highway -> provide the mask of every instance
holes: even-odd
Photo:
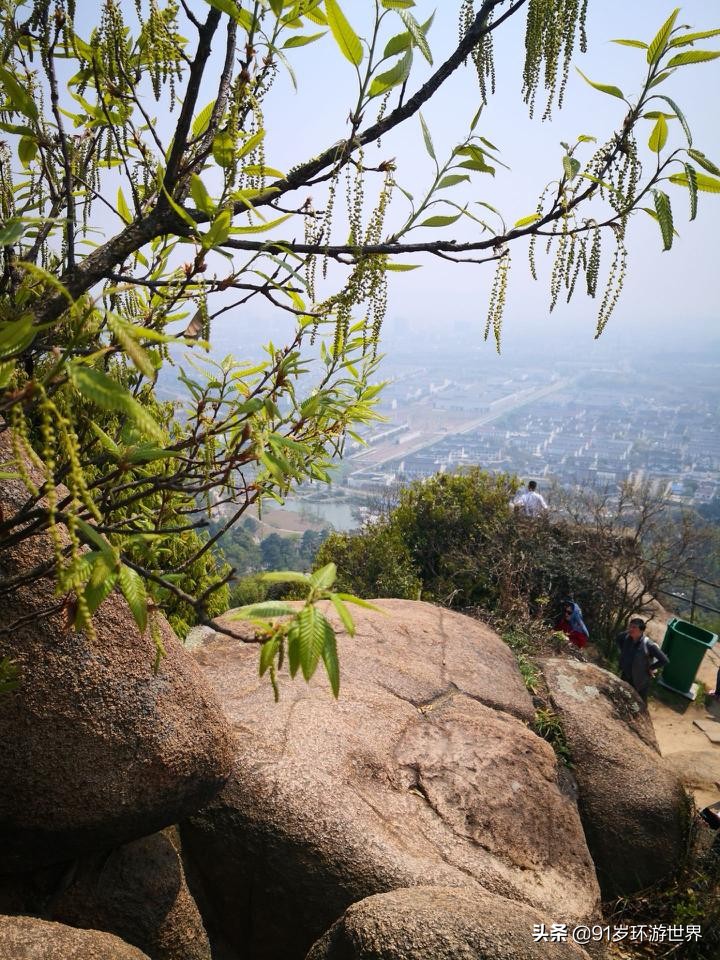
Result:
[[[569,387],[576,383],[577,377],[559,379],[546,386],[530,389],[498,401],[493,410],[465,424],[461,428],[446,432],[437,432],[417,442],[406,445],[390,444],[376,448],[364,449],[352,455],[351,459],[361,464],[353,473],[378,469],[388,463],[406,458],[447,438],[461,436],[472,432],[479,427],[489,424],[507,414]],[[372,457],[373,452],[381,455],[376,459]]]

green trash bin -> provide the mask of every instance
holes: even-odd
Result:
[[[690,699],[695,699],[696,688],[694,683],[696,675],[706,651],[714,646],[718,639],[717,635],[696,625],[678,618],[673,618],[668,622],[662,649],[669,658],[669,662],[663,669],[660,684]]]

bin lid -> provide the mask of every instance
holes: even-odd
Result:
[[[684,638],[693,641],[709,648],[715,645],[718,640],[718,635],[695,624],[677,617],[672,617],[667,624],[667,630],[678,634]]]

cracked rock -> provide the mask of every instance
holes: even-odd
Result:
[[[281,702],[275,705],[269,683],[257,676],[258,647],[217,635],[195,653],[233,726],[237,742],[233,774],[218,798],[182,826],[183,843],[215,914],[207,920],[245,956],[258,960],[302,960],[314,941],[355,901],[394,889],[429,884],[495,894],[569,923],[598,917],[599,891],[575,803],[561,787],[557,759],[549,745],[527,728],[534,711],[512,654],[493,631],[474,620],[425,603],[381,599],[384,614],[363,610],[356,615],[357,636],[338,635],[342,689],[336,702],[320,669],[310,684],[281,677]]]
[[[542,665],[552,703],[561,718],[579,790],[578,803],[588,845],[593,856],[604,899],[624,896],[652,885],[673,873],[682,859],[686,848],[689,820],[687,799],[680,780],[660,756],[651,720],[640,698],[631,687],[609,672],[591,664],[561,659],[548,659]]]

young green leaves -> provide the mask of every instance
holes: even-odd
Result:
[[[353,29],[336,0],[325,0],[325,10],[329,27],[334,38],[343,55],[355,66],[359,66],[363,58],[363,51],[362,42]]]
[[[242,607],[231,615],[231,619],[248,620],[254,624],[260,636],[266,638],[261,649],[259,664],[260,677],[268,671],[276,700],[280,697],[276,673],[281,669],[286,651],[290,675],[293,679],[300,669],[305,680],[309,682],[322,659],[334,697],[339,696],[340,678],[335,629],[318,605],[319,601],[330,601],[349,636],[355,636],[355,626],[347,604],[354,604],[373,610],[379,609],[353,595],[331,591],[337,576],[336,564],[330,562],[310,575],[292,571],[279,571],[265,574],[262,579],[274,583],[293,583],[307,588],[307,596],[301,608],[284,601],[266,601]]]
[[[688,189],[690,202],[690,220],[694,219],[697,213],[699,192],[720,192],[720,180],[715,179],[720,171],[703,153],[694,149],[691,128],[680,106],[668,96],[651,92],[682,67],[709,62],[720,57],[720,51],[688,50],[677,52],[680,47],[693,46],[696,41],[720,36],[720,29],[687,32],[689,28],[676,26],[680,8],[675,8],[667,18],[649,43],[633,39],[621,39],[613,41],[623,46],[644,50],[648,69],[646,84],[637,107],[630,107],[638,115],[654,122],[648,140],[648,148],[655,155],[657,170],[649,185],[653,198],[653,207],[640,208],[659,224],[664,250],[670,250],[675,234],[670,197],[658,185],[663,180]],[[687,143],[686,151],[675,150],[667,159],[664,152],[670,138],[671,124],[675,119],[679,122]],[[619,88],[594,83],[581,74],[596,89],[616,97],[623,96]],[[661,100],[671,108],[672,114],[657,109],[643,110],[652,100]],[[707,177],[682,157],[682,152],[713,176]],[[663,176],[669,164],[682,164],[682,171]]]

